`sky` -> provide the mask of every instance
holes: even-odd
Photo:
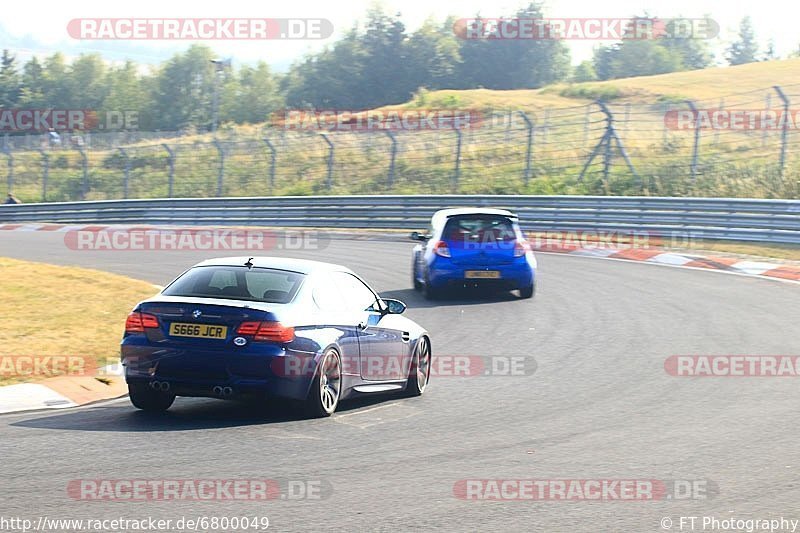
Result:
[[[259,2],[251,0],[227,0],[220,2],[145,0],[115,3],[104,0],[42,0],[22,2],[7,0],[0,13],[0,47],[9,48],[24,61],[32,54],[41,55],[61,51],[71,58],[82,52],[98,52],[111,61],[134,60],[141,63],[157,64],[192,44],[185,41],[83,41],[71,38],[67,32],[67,23],[74,18],[131,18],[215,17],[244,18],[311,17],[328,19],[333,23],[334,34],[326,40],[214,41],[207,43],[223,58],[231,57],[234,63],[254,63],[262,59],[279,71],[285,71],[292,62],[331,44],[357,21],[364,21],[367,10],[377,2],[370,0],[295,0],[291,2]],[[712,41],[717,61],[722,61],[725,47],[735,39],[739,21],[748,14],[752,19],[762,51],[772,39],[778,56],[785,56],[800,46],[797,18],[800,13],[800,3],[795,0],[762,0],[750,2],[722,0],[550,0],[544,3],[544,16],[552,18],[624,18],[643,13],[663,18],[680,17],[698,18],[708,15],[721,27],[720,37]],[[458,18],[469,18],[479,13],[486,17],[508,16],[525,4],[525,0],[384,0],[377,3],[389,14],[399,13],[409,33],[430,17],[439,22],[451,15]],[[573,64],[591,58],[593,47],[611,41],[569,41]]]

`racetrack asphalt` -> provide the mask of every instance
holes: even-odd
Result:
[[[259,408],[215,400],[179,398],[169,412],[160,417],[138,412],[124,399],[77,409],[0,416],[0,516],[31,518],[153,518],[267,516],[276,531],[399,531],[409,529],[455,531],[662,531],[662,518],[670,517],[677,532],[679,516],[755,519],[799,518],[800,439],[798,378],[688,378],[667,375],[664,359],[679,354],[800,355],[800,285],[710,272],[560,255],[538,254],[540,283],[534,300],[474,294],[430,303],[410,288],[411,243],[334,239],[326,249],[275,254],[336,262],[353,268],[384,296],[398,298],[408,303],[407,315],[431,331],[434,355],[522,356],[535,359],[536,373],[520,376],[435,377],[422,398],[371,397],[343,404],[331,419],[308,420],[282,408]],[[66,491],[73,479],[200,479],[239,479],[320,480],[333,490],[322,500],[105,502],[73,500]],[[454,496],[454,484],[463,479],[524,479],[706,480],[713,489],[710,498],[633,502],[550,501],[465,501]],[[0,256],[101,269],[163,285],[211,252],[146,252],[74,251],[65,247],[62,233],[8,232],[0,239]],[[48,309],[41,309],[41,326],[46,326]]]

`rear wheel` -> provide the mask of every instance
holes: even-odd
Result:
[[[440,297],[442,291],[432,286],[428,276],[426,274],[424,283],[422,285],[422,292],[425,299],[430,300],[434,300]]]
[[[519,288],[520,297],[523,299],[529,299],[533,297],[535,293],[535,282],[526,287]]]
[[[155,390],[149,386],[144,384],[128,384],[130,401],[136,408],[150,412],[162,412],[167,410],[173,403],[175,399],[175,395],[165,391]]]
[[[342,365],[340,355],[336,350],[331,348],[327,351],[321,360],[307,400],[307,409],[310,415],[317,417],[328,417],[336,410],[341,395],[342,373]]]
[[[415,256],[412,262],[412,280],[413,286],[415,290],[420,290],[422,287],[422,283],[418,280],[417,273],[417,261]]]
[[[430,343],[426,337],[421,337],[417,343],[410,367],[406,390],[406,394],[410,396],[419,396],[423,394],[430,379],[431,365],[431,356]]]

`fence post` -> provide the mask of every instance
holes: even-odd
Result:
[[[693,101],[687,100],[686,103],[689,107],[695,119],[694,128],[694,136],[692,156],[690,166],[691,178],[693,182],[696,180],[699,151],[700,131],[700,116]]]
[[[790,101],[782,90],[780,86],[776,85],[772,87],[777,93],[783,104],[783,112],[781,132],[781,146],[779,164],[779,175],[782,180],[784,176],[786,156],[788,132],[789,110]]]
[[[224,149],[220,141],[215,138],[213,142],[218,151],[220,162],[219,164],[216,197],[221,197],[222,195],[224,180],[224,172],[225,156]]]
[[[88,158],[85,151],[84,147],[78,145],[77,149],[81,155],[82,161],[82,177],[81,196],[81,200],[85,200],[88,193],[89,188],[88,177]]]
[[[544,117],[543,132],[542,141],[545,146],[547,143],[547,141],[549,126],[550,109],[545,109]]]
[[[527,129],[527,137],[526,158],[523,178],[525,187],[528,185],[531,174],[533,139],[534,125],[525,112],[519,110],[519,114],[525,122]]]
[[[274,187],[274,183],[276,166],[276,149],[272,142],[266,137],[263,140],[269,149],[270,151],[270,157],[269,180],[269,189],[271,193]]]
[[[39,147],[38,151],[42,157],[43,182],[42,183],[42,202],[46,202],[47,195],[47,191],[49,175],[49,154]]]
[[[460,180],[461,154],[462,150],[462,131],[458,127],[455,131],[457,138],[456,153],[454,173],[453,180],[451,188],[454,193],[458,190],[458,187]]]
[[[175,159],[175,151],[169,147],[165,142],[160,145],[164,148],[168,155],[169,172],[168,181],[168,197],[173,198],[174,188]]]
[[[771,109],[771,93],[767,92],[765,96],[765,106],[764,108],[766,112]],[[767,139],[768,129],[762,126],[762,134],[761,143],[762,147],[767,145]]]
[[[591,105],[586,105],[586,109],[584,121],[583,138],[583,144],[585,147],[588,143],[589,135],[589,129],[591,109]]]
[[[395,166],[397,150],[397,140],[395,135],[392,131],[388,130],[384,130],[388,137],[390,138],[391,142],[390,163],[388,175],[388,186],[390,190],[393,186],[395,177]]]
[[[124,148],[120,147],[118,150],[125,160],[124,167],[123,192],[123,198],[128,199],[129,185],[130,163],[130,159],[127,152]]]
[[[720,129],[721,128],[714,128],[714,140],[713,138],[714,145],[717,145],[719,141]],[[725,101],[724,97],[721,97],[719,103],[719,107],[718,109],[720,113],[724,110],[725,102]]]
[[[322,138],[327,144],[329,148],[329,152],[327,162],[327,171],[326,186],[329,191],[332,187],[332,180],[334,161],[334,144],[329,138],[327,134],[321,133]]]
[[[3,151],[7,157],[7,192],[12,194],[14,183],[14,157],[9,146],[7,141],[8,139],[6,136],[6,142],[3,148]]]

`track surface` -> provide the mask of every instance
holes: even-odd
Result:
[[[326,250],[286,254],[338,262],[353,267],[383,294],[407,301],[409,315],[432,332],[434,353],[482,355],[523,355],[535,358],[539,369],[529,377],[438,378],[421,399],[372,398],[347,405],[329,420],[303,420],[282,411],[257,411],[229,402],[180,398],[165,417],[153,417],[135,411],[125,400],[76,410],[0,416],[0,515],[60,518],[116,518],[267,515],[274,530],[396,531],[408,529],[528,531],[659,531],[661,517],[683,515],[725,518],[799,518],[800,435],[798,382],[791,378],[672,378],[664,372],[663,360],[672,354],[799,354],[800,286],[721,274],[554,255],[539,255],[541,285],[533,302],[509,297],[473,298],[427,303],[409,288],[410,243],[334,240]],[[67,481],[78,478],[262,478],[323,479],[333,485],[333,496],[322,501],[224,502],[86,502],[70,500],[66,492]],[[718,485],[720,493],[710,500],[647,502],[512,502],[462,501],[453,496],[453,483],[464,478],[615,479],[709,479]],[[64,247],[62,234],[17,232],[1,235],[0,256],[98,268],[162,284],[209,254],[174,252],[75,252]]]

